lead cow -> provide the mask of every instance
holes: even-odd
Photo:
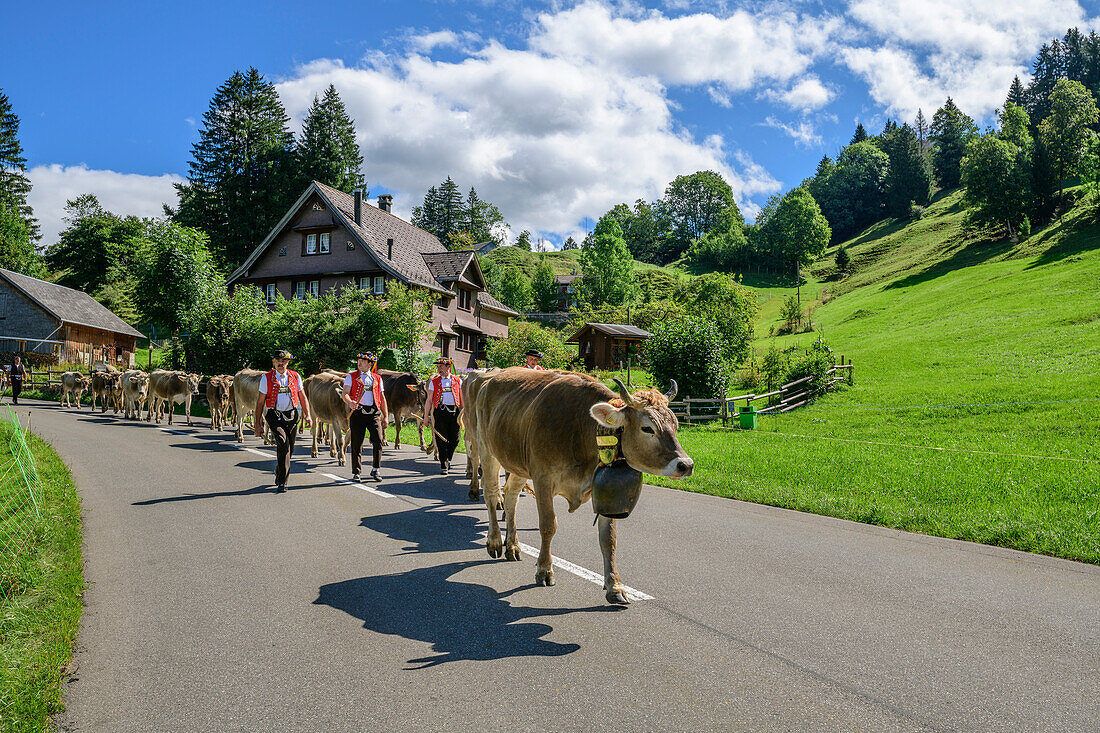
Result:
[[[121,391],[121,373],[116,371],[96,372],[91,375],[92,412],[96,407],[97,400],[102,397],[102,405],[101,412],[105,413],[109,405],[113,408],[115,414],[119,413],[119,398]]]
[[[349,424],[350,409],[342,398],[344,376],[337,372],[327,370],[311,376],[303,381],[303,388],[310,406],[312,415],[312,440],[311,457],[318,458],[318,444],[322,423],[327,425],[329,434],[330,456],[337,458],[338,465],[344,466]]]
[[[521,560],[515,514],[519,492],[528,479],[532,480],[538,513],[541,545],[536,567],[535,583],[548,586],[555,584],[550,545],[557,526],[553,496],[565,497],[571,513],[591,498],[593,478],[599,463],[596,441],[597,424],[618,431],[623,457],[632,468],[641,472],[675,478],[690,476],[694,464],[677,440],[678,421],[667,405],[676,392],[675,382],[667,395],[655,390],[641,390],[632,394],[616,379],[620,403],[613,403],[617,395],[592,376],[558,371],[536,371],[514,366],[491,376],[478,389],[474,406],[477,441],[489,518],[487,550],[491,557]],[[604,590],[608,603],[629,604],[615,562],[616,520],[598,516],[600,546],[604,561]],[[495,509],[500,500],[499,467],[509,472],[502,496],[508,530],[503,544]]]
[[[123,372],[121,376],[121,387],[124,409],[124,417],[128,419],[135,419],[140,420],[143,407],[148,397],[149,376],[143,371],[135,369]]]

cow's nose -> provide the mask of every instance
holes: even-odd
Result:
[[[690,476],[693,471],[694,461],[689,457],[682,460],[678,461],[677,466],[678,473],[683,476]]]

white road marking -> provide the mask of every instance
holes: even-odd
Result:
[[[185,431],[180,431],[165,427],[157,427],[161,430],[170,433],[178,435],[188,435],[189,433]]]
[[[270,458],[273,455],[269,452],[267,452],[256,449],[250,447],[238,446],[241,449],[259,455]]]
[[[552,565],[603,587],[604,581],[603,575],[592,571],[551,554]],[[625,596],[632,601],[655,600],[653,596],[628,586],[623,585]],[[536,559],[540,553],[538,549],[521,542],[519,545],[521,552]],[[481,532],[480,537],[487,538],[487,532]]]
[[[388,493],[364,484],[354,482],[350,480],[328,473],[322,473],[322,475],[338,482],[348,484],[352,486],[376,495],[386,498],[395,498],[394,495]]]

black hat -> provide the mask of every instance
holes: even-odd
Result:
[[[528,350],[524,355],[534,357],[541,359],[545,355],[541,352],[533,348]]]
[[[277,359],[294,359],[293,355],[290,351],[283,349],[279,349],[274,351],[272,358]]]
[[[373,362],[377,362],[377,357],[373,353],[369,352],[359,352],[356,357],[357,360],[368,360]]]

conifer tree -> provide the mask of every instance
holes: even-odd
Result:
[[[438,227],[437,236],[443,241],[450,241],[451,236],[463,230],[466,218],[466,213],[462,196],[457,186],[450,176],[438,187]]]
[[[530,238],[532,234],[527,230],[522,230],[516,239],[515,246],[519,249],[527,251],[531,251],[532,249]]]
[[[288,127],[288,118],[273,83],[268,81],[253,67],[244,72],[235,72],[216,92],[204,117],[199,141],[193,145],[187,183],[175,185],[180,198],[175,218],[179,223],[205,231],[210,239],[210,249],[219,263],[230,269],[240,264],[265,237],[301,192],[296,184],[299,179],[294,170],[293,136]]]
[[[1064,50],[1061,41],[1054,39],[1051,43],[1042,45],[1034,61],[1032,79],[1027,89],[1026,109],[1031,120],[1036,125],[1048,116],[1051,108],[1049,98],[1058,80],[1064,76]]]
[[[1050,153],[1058,175],[1060,198],[1066,176],[1073,175],[1089,138],[1094,135],[1091,128],[1100,118],[1095,100],[1081,82],[1063,79],[1058,81],[1050,97],[1051,114],[1039,124],[1039,136]]]
[[[1018,75],[1014,77],[1005,102],[1006,105],[1011,104],[1022,108],[1026,106],[1027,95]]]
[[[31,184],[25,173],[26,163],[18,136],[19,121],[7,96],[0,90],[0,205],[6,208],[8,212],[21,218],[25,225],[27,238],[33,244],[39,237],[39,227],[31,207],[27,202],[27,196],[31,189]]]
[[[421,205],[413,208],[412,212],[411,221],[414,225],[439,237],[440,215],[439,211],[440,205],[440,199],[438,189],[434,185],[427,190]]]
[[[849,145],[866,141],[869,137],[862,123],[858,123],[852,138],[849,143]]]
[[[923,114],[923,110],[919,107],[915,120],[914,129],[923,154],[928,137],[929,131],[929,124],[927,119]]]
[[[931,136],[934,146],[932,152],[932,167],[939,186],[945,189],[955,188],[959,185],[961,173],[960,169],[961,161],[966,153],[967,144],[977,134],[977,129],[972,119],[961,111],[949,96],[944,105],[934,114],[931,129]]]
[[[302,178],[300,188],[304,188],[310,181],[315,180],[348,193],[364,186],[362,171],[363,160],[355,136],[354,122],[350,117],[334,85],[330,85],[320,100],[316,96],[304,121],[301,137],[297,150],[299,173]]]
[[[579,249],[579,245],[572,236],[568,236],[563,243],[562,248],[563,251]]]
[[[922,152],[916,134],[907,123],[894,129],[884,140],[884,150],[890,158],[886,181],[886,209],[894,216],[904,216],[908,214],[910,202],[926,206],[931,197],[932,171],[927,159]]]
[[[465,207],[464,225],[467,232],[474,242],[483,242],[499,239],[498,227],[505,222],[499,210],[495,205],[480,198],[477,194],[475,188],[471,187],[466,200]]]

